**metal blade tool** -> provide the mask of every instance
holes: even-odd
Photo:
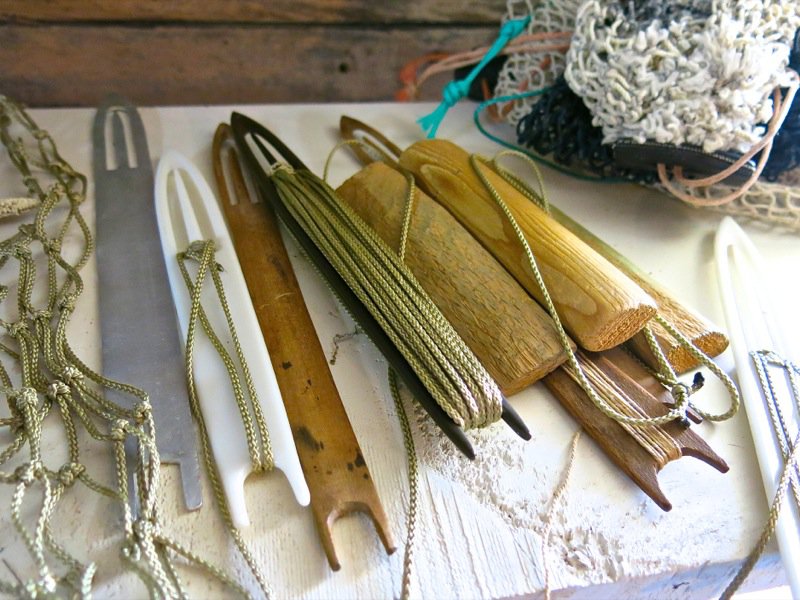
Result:
[[[178,327],[160,244],[153,199],[153,175],[144,126],[136,109],[123,99],[112,96],[97,112],[93,126],[93,168],[95,180],[97,257],[103,372],[106,377],[142,388],[149,396],[153,409],[158,449],[162,462],[179,465],[185,504],[190,511],[202,506],[202,493],[194,427],[188,400]],[[132,408],[133,398],[120,392],[108,391],[110,400]],[[129,485],[134,511],[138,513],[136,485]],[[134,474],[129,468],[132,484]]]

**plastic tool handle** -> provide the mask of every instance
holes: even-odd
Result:
[[[176,232],[182,232],[185,243],[212,236],[218,249],[214,259],[224,268],[220,273],[243,354],[251,368],[251,375],[268,428],[276,467],[284,472],[298,502],[305,507],[310,501],[309,491],[303,475],[270,358],[262,336],[241,270],[216,199],[202,176],[193,164],[180,154],[170,150],[162,157],[155,176],[156,210],[171,288],[184,341],[188,332],[190,297],[175,257],[179,251]],[[247,526],[249,521],[244,499],[244,481],[252,468],[242,420],[230,389],[227,372],[212,344],[204,334],[196,337],[194,375],[201,409],[210,426],[209,433],[213,453],[221,473],[224,488],[235,526]],[[204,213],[212,231],[202,235],[201,219],[197,213],[184,181],[183,176],[188,177],[201,200]],[[204,306],[212,307],[219,303],[211,286],[206,286],[202,294]],[[170,207],[168,184],[170,176],[174,178],[177,203]],[[233,352],[233,345],[228,335],[222,338],[228,350]],[[223,318],[209,310],[209,318]]]
[[[769,349],[781,354],[785,351],[777,327],[771,317],[771,307],[766,294],[767,286],[762,276],[765,262],[744,232],[729,216],[722,220],[715,241],[715,248],[719,287],[737,372],[738,380],[752,435],[765,489],[770,499],[774,497],[783,468],[782,452],[773,430],[750,352],[758,350]],[[776,527],[776,535],[793,596],[800,599],[800,516],[795,505],[788,501],[780,512]]]

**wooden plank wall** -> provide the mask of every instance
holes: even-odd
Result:
[[[462,2],[458,0],[43,0],[1,0],[0,5],[0,92],[31,106],[89,106],[98,104],[110,91],[121,93],[140,105],[209,104],[278,102],[391,101],[400,86],[398,72],[407,62],[430,52],[456,52],[487,44],[496,36],[506,1]],[[430,80],[421,91],[421,99],[438,99],[446,76]]]

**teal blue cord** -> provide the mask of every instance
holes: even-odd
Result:
[[[522,18],[510,20],[503,24],[498,37],[481,60],[464,79],[448,82],[443,91],[443,100],[433,112],[417,120],[429,139],[434,138],[438,129],[448,110],[468,94],[471,84],[486,65],[499,54],[506,45],[525,30],[532,19],[529,15]]]
[[[602,183],[633,183],[628,179],[617,177],[600,177],[587,175],[567,168],[515,144],[511,143],[488,132],[480,121],[480,115],[483,110],[492,105],[540,95],[550,88],[527,91],[515,94],[492,98],[479,104],[474,113],[473,118],[477,128],[485,137],[507,148],[524,153],[532,159],[550,168],[567,175],[580,180]]]

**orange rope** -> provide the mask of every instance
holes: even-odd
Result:
[[[405,86],[395,94],[395,98],[400,101],[410,101],[416,98],[418,90],[426,80],[437,74],[474,64],[482,58],[489,49],[489,46],[459,53],[448,54],[434,53],[412,60],[403,67],[400,72],[400,80]],[[542,32],[520,36],[508,44],[500,54],[505,55],[519,53],[537,53],[550,51],[567,52],[572,34],[571,30],[562,32]],[[428,66],[417,75],[419,66],[433,62]],[[540,43],[554,41],[548,44]]]
[[[740,168],[757,153],[763,149],[754,172],[747,181],[734,191],[721,197],[713,198],[700,198],[687,193],[677,188],[669,178],[666,165],[660,162],[657,168],[660,181],[671,194],[691,205],[700,207],[707,206],[717,206],[725,204],[746,193],[758,179],[768,159],[774,139],[783,123],[791,107],[795,95],[800,84],[800,80],[795,75],[792,84],[788,89],[785,95],[781,98],[780,89],[776,88],[773,93],[773,115],[769,123],[767,131],[764,136],[736,161],[725,169],[711,176],[698,179],[689,179],[684,176],[682,167],[674,166],[673,173],[676,181],[690,189],[714,185],[722,181],[735,172]]]

